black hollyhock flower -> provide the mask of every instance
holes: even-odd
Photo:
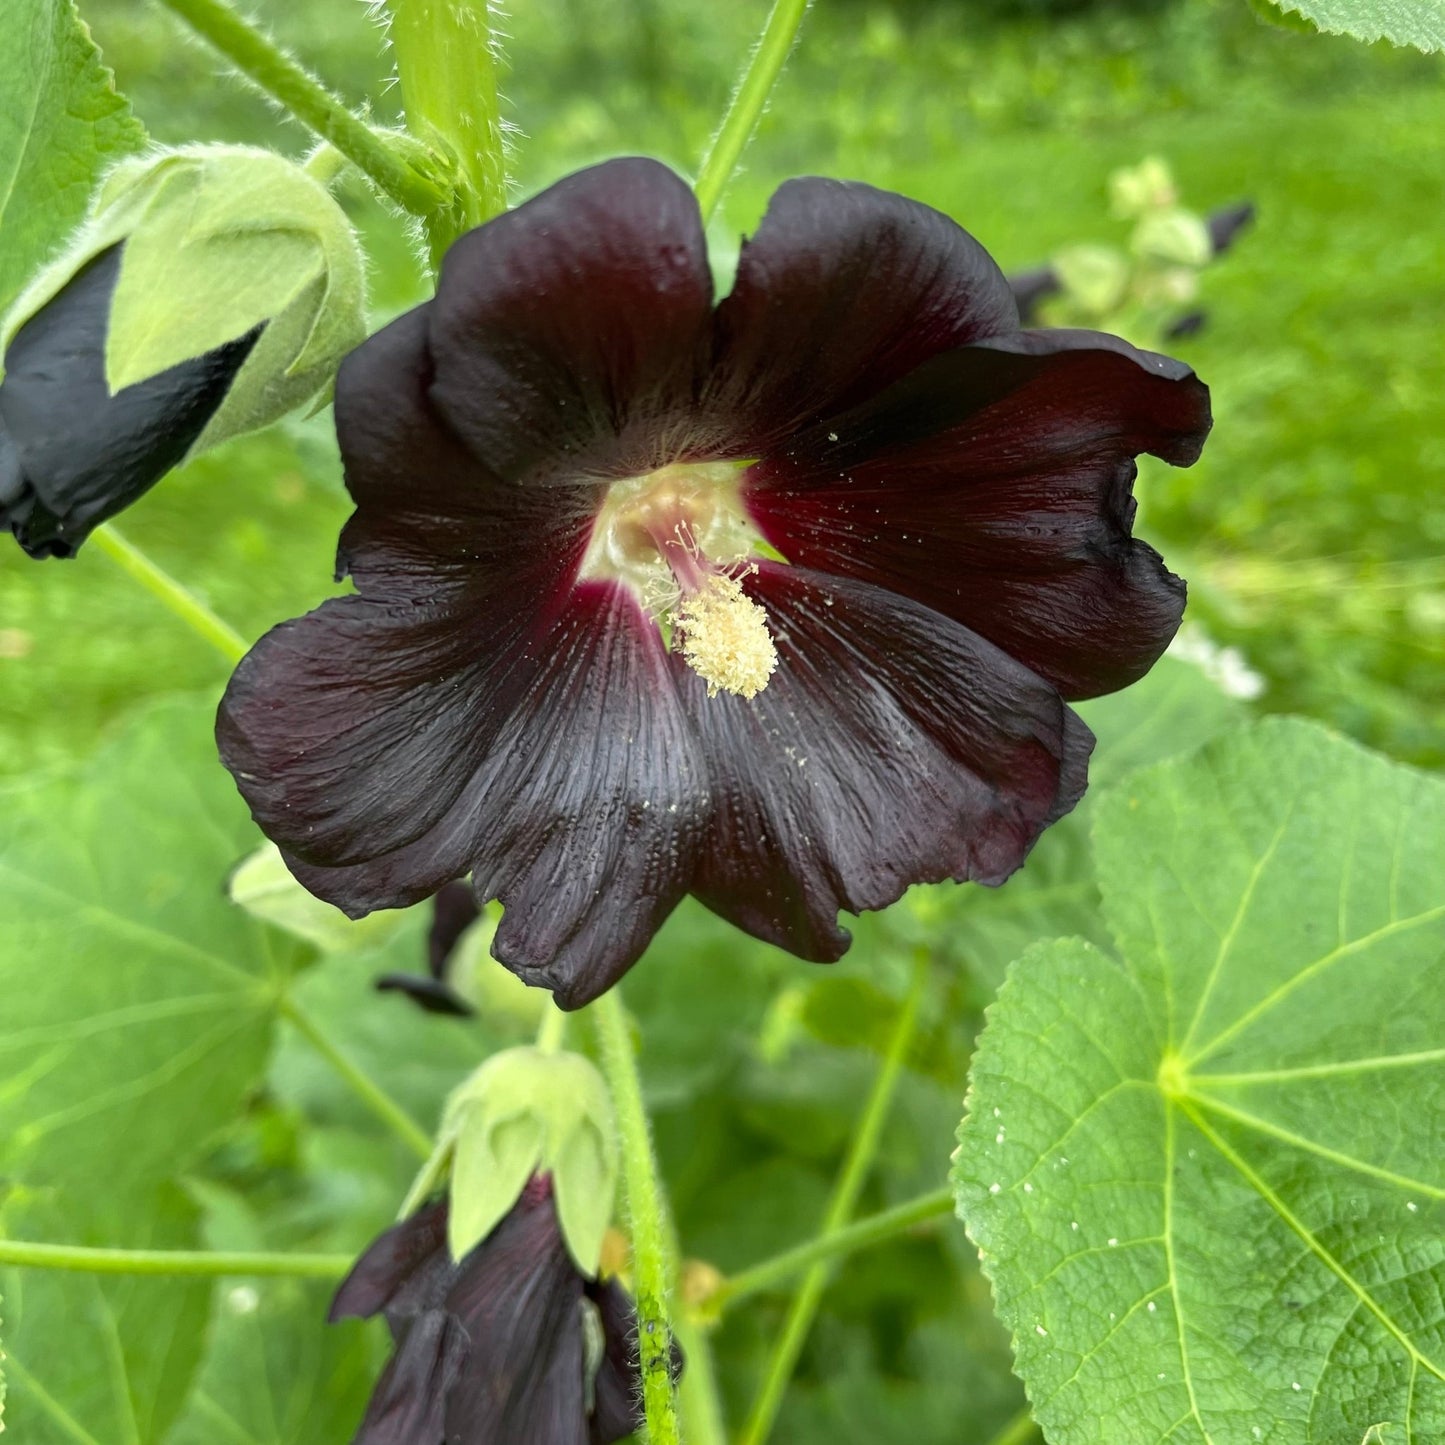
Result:
[[[450,985],[447,979],[448,963],[461,937],[481,913],[471,889],[463,883],[453,882],[439,891],[433,900],[433,919],[428,935],[428,975],[397,972],[381,975],[374,986],[382,992],[401,992],[427,1012],[468,1018],[476,1012]]]
[[[732,294],[715,306],[702,226],[691,191],[661,164],[629,158],[581,172],[458,241],[445,258],[436,298],[372,337],[342,365],[337,392],[338,431],[356,511],[340,538],[339,567],[358,589],[270,632],[236,670],[218,718],[220,750],[257,818],[305,885],[352,914],[415,902],[470,871],[477,897],[505,903],[495,956],[572,1008],[598,995],[630,965],[686,892],[747,931],[814,960],[837,959],[850,942],[836,915],[885,906],[919,880],[1002,881],[1083,791],[1092,736],[1063,702],[1123,688],[1147,671],[1178,628],[1185,587],[1131,531],[1136,454],[1192,463],[1209,428],[1208,392],[1187,367],[1096,332],[1019,332],[1009,284],[977,242],[941,213],[865,186],[810,178],[784,184],[741,254]]]
[[[120,271],[122,248],[118,243],[86,263],[53,299],[19,329],[6,352],[4,380],[0,384],[0,520],[32,557],[71,557],[93,529],[131,504],[181,461],[220,406],[262,328],[112,395],[105,380],[105,350],[112,298]]]
[[[623,1438],[642,1425],[635,1311],[627,1293],[613,1281],[601,1282],[582,1276],[565,1249],[546,1176],[536,1176],[513,1209],[486,1239],[456,1264],[447,1250],[447,1203],[433,1203],[376,1239],[336,1294],[329,1318],[385,1316],[397,1346],[372,1396],[354,1445],[606,1445]]]

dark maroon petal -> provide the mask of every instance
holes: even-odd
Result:
[[[289,855],[323,867],[361,862],[404,847],[434,830],[484,759],[488,740],[506,724],[508,708],[506,657],[529,644],[531,616],[469,616],[423,604],[404,608],[351,595],[329,601],[306,617],[277,626],[254,647],[234,673],[222,702],[217,733],[220,752],[259,824]],[[414,879],[406,902],[416,902],[466,870],[464,847],[454,839],[452,849],[429,858],[427,876]],[[379,897],[348,902],[357,914],[399,902]],[[484,661],[476,656],[482,645],[492,651]]]
[[[764,562],[747,589],[767,609],[780,660],[769,686],[749,703],[725,694],[708,700],[698,680],[686,695],[712,767],[714,822],[692,889],[706,904],[745,930],[807,958],[832,960],[844,953],[850,936],[836,925],[837,912],[883,908],[914,883],[951,878],[997,884],[1018,868],[1045,826],[1071,808],[1083,792],[1092,736],[1049,686],[992,645],[916,602],[852,580]]]
[[[787,182],[775,193],[756,235],[743,245],[733,292],[716,310],[717,367],[710,389],[710,405],[734,422],[733,455],[752,455],[776,443],[796,427],[848,408],[880,391],[938,353],[1017,328],[1017,310],[1006,279],[981,245],[950,218],[921,203],[861,184],[804,177]]]
[[[551,489],[540,496],[505,484],[461,442],[428,398],[435,369],[427,341],[428,307],[418,308],[388,325],[346,358],[338,377],[335,407],[347,486],[358,506],[342,534],[337,571],[352,575],[360,592],[400,604],[411,599],[433,607],[450,597],[471,617],[485,619],[490,611],[522,612],[559,590],[574,571],[601,496],[596,486]]]
[[[1147,451],[1182,466],[1196,459],[1210,424],[1208,391],[1185,366],[1098,333],[1043,331],[998,338],[939,357],[868,404],[811,429],[749,472],[749,505],[769,539],[793,562],[870,581],[923,602],[996,644],[1073,699],[1126,686],[1147,671],[1178,628],[1185,588],[1149,546],[1132,538],[1134,456]]]
[[[444,980],[450,955],[463,935],[480,916],[480,910],[471,889],[463,882],[452,882],[439,891],[433,899],[432,921],[427,940],[429,971],[433,979]]]
[[[579,1007],[609,986],[639,955],[684,893],[707,803],[705,765],[676,698],[670,661],[656,627],[622,588],[584,583],[553,617],[524,615],[489,639],[495,652],[471,669],[435,677],[430,671],[455,637],[481,631],[477,619],[437,631],[391,623],[387,610],[344,598],[264,638],[233,680],[221,718],[222,752],[266,831],[283,846],[292,869],[309,889],[352,914],[414,902],[469,871],[478,898],[499,898],[506,907],[492,952],[529,981],[553,989],[563,1007]]]
[[[653,160],[619,159],[577,173],[457,241],[444,258],[436,300],[430,307],[430,347],[437,367],[430,393],[457,433],[506,481],[548,482],[639,474],[676,458],[697,428],[694,406],[710,335],[712,286],[700,216],[691,191],[677,175]]]
[[[430,1310],[411,1320],[376,1385],[353,1445],[444,1445],[445,1408],[448,1395],[468,1364],[469,1343],[459,1322],[443,1310]]]
[[[327,1318],[333,1322],[347,1317],[366,1318],[391,1308],[420,1274],[430,1274],[439,1258],[450,1265],[446,1239],[448,1206],[444,1200],[427,1206],[381,1234],[360,1258],[335,1295]]]
[[[535,1201],[526,1195],[483,1243],[467,1257],[446,1301],[447,1310],[461,1322],[472,1345],[468,1367],[448,1394],[445,1439],[475,1445],[587,1445],[584,1387],[583,1281],[567,1254],[550,1197]]]

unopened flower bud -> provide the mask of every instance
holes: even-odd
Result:
[[[348,219],[323,185],[296,165],[264,149],[198,145],[124,161],[101,187],[90,219],[64,254],[41,273],[10,310],[3,329],[4,379],[0,384],[0,518],[32,556],[71,556],[94,527],[132,503],[173,466],[238,433],[263,427],[298,407],[325,400],[341,359],[365,335],[363,258]]]
[[[490,1233],[515,1204],[530,1178],[540,1173],[550,1175],[561,1232],[576,1266],[590,1276],[598,1272],[604,1238],[613,1214],[618,1170],[618,1142],[610,1092],[594,1065],[579,1055],[521,1046],[492,1056],[451,1096],[443,1125],[441,1145],[452,1153],[448,1238],[453,1257],[459,1259]]]

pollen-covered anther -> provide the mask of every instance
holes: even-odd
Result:
[[[735,577],[714,572],[694,591],[684,597],[673,619],[684,660],[706,682],[709,698],[724,690],[750,700],[765,688],[779,661],[764,609],[747,596]]]

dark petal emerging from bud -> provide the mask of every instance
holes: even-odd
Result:
[[[466,1018],[475,1016],[475,1010],[445,982],[420,975],[396,972],[379,976],[374,983],[377,991],[400,993],[425,1012],[446,1017]]]
[[[450,957],[463,935],[480,916],[480,910],[471,889],[463,882],[454,882],[439,891],[433,900],[433,913],[432,924],[428,934],[428,960],[430,973],[433,979],[444,980]]]
[[[403,993],[427,1013],[470,1018],[476,1011],[447,983],[447,970],[452,953],[463,935],[481,914],[471,889],[465,883],[453,882],[439,891],[433,899],[433,916],[427,942],[429,977],[406,973],[389,973],[375,980],[377,990]]]
[[[219,406],[260,333],[260,329],[112,395],[105,381],[105,353],[110,307],[122,260],[119,244],[95,257],[16,333],[5,356],[5,376],[0,385],[0,525],[8,526],[31,557],[71,557],[93,528],[130,505],[182,460]]]
[[[335,1295],[328,1318],[332,1322],[345,1318],[366,1318],[385,1311],[394,1329],[398,1323],[440,1303],[451,1281],[453,1267],[447,1249],[447,1205],[443,1200],[427,1206],[380,1235],[358,1261]]]
[[[336,1295],[330,1319],[385,1313],[397,1348],[376,1388],[354,1445],[612,1445],[640,1424],[634,1402],[638,1395],[635,1315],[620,1287],[587,1280],[577,1272],[561,1236],[550,1188],[544,1178],[535,1178],[500,1225],[459,1263],[452,1262],[446,1246],[447,1205],[435,1203],[383,1234],[364,1255]],[[590,1361],[584,1313],[591,1297],[604,1330],[601,1359]]]

